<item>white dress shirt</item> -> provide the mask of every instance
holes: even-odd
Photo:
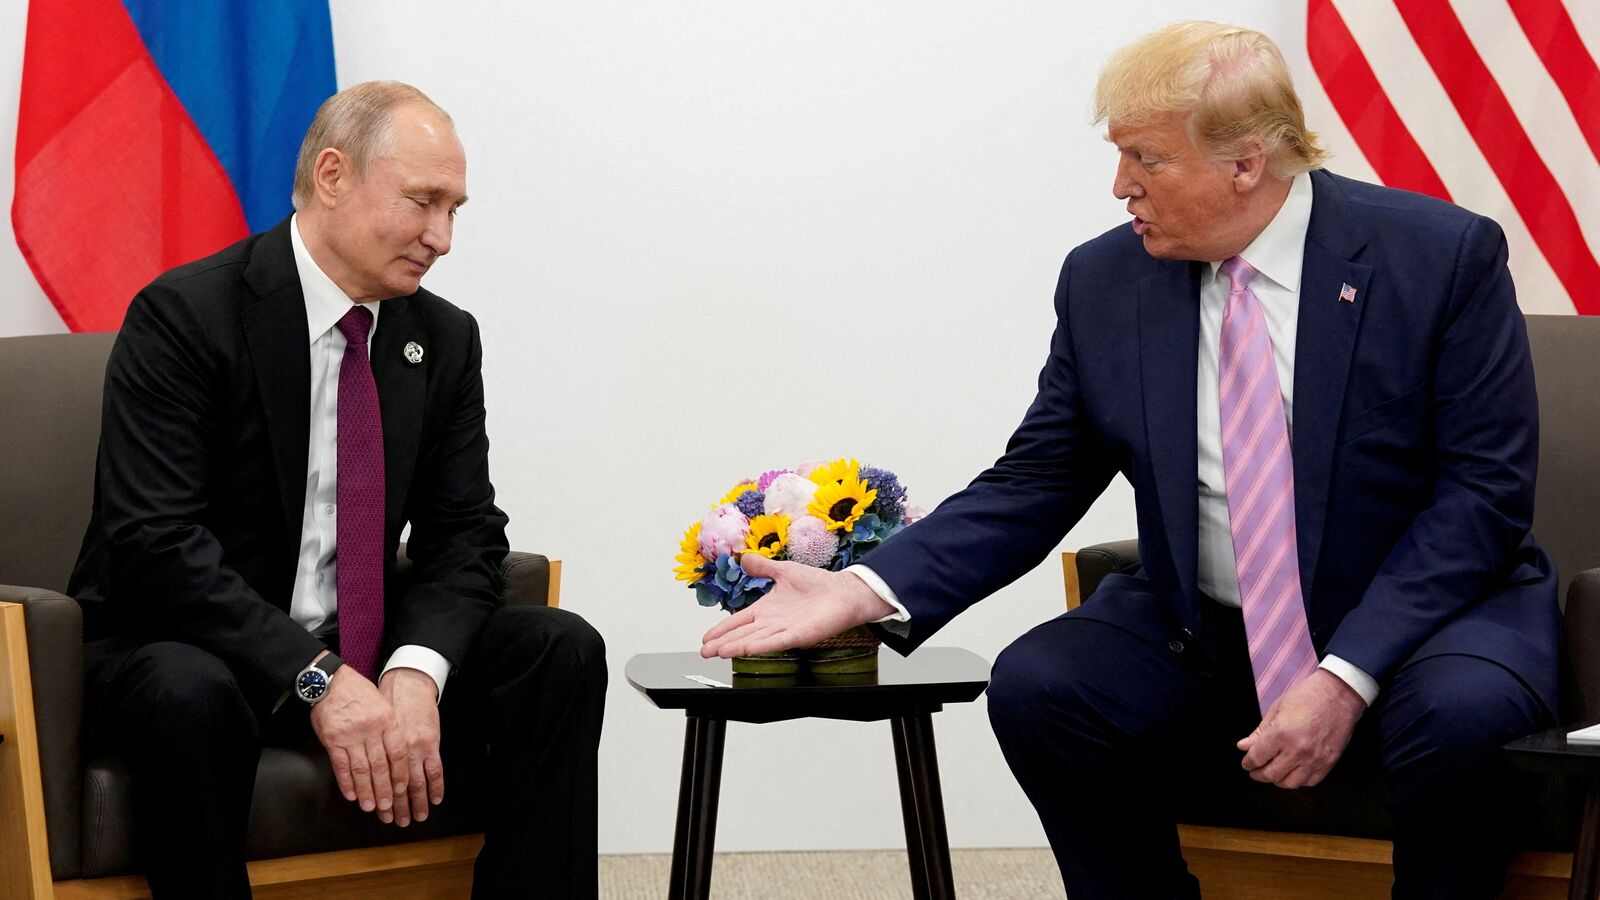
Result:
[[[337,610],[336,547],[337,499],[337,410],[340,367],[348,342],[335,324],[351,309],[352,301],[317,265],[302,241],[296,215],[291,222],[291,243],[305,301],[310,345],[310,411],[307,473],[297,567],[290,605],[290,617],[311,632],[332,618]],[[405,645],[394,650],[382,672],[401,667],[417,669],[431,676],[441,697],[451,664],[435,650],[418,645]],[[363,304],[374,314],[370,335],[375,331],[382,301]]]
[[[1241,607],[1227,503],[1220,422],[1219,351],[1222,318],[1231,282],[1216,275],[1222,261],[1212,261],[1202,273],[1197,380],[1197,435],[1199,496],[1197,589],[1223,605]],[[1292,433],[1294,357],[1304,250],[1314,192],[1308,174],[1295,176],[1286,200],[1272,221],[1240,255],[1259,273],[1249,284],[1264,313],[1287,421]],[[1338,656],[1326,655],[1319,664],[1349,685],[1370,705],[1379,693],[1379,686],[1369,674]],[[863,564],[846,569],[860,576],[879,596],[898,610],[879,622],[903,634],[893,623],[909,622],[909,613],[884,580]]]

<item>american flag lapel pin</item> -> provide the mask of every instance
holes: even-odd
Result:
[[[1356,297],[1356,288],[1348,283],[1343,283],[1341,289],[1339,296],[1340,301],[1349,303],[1353,303]]]

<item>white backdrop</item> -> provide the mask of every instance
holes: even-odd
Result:
[[[482,2],[451,9],[418,0],[334,0],[338,83],[393,77],[419,85],[453,114],[468,150],[471,203],[460,216],[453,253],[430,274],[427,286],[474,312],[483,326],[493,470],[515,546],[566,560],[563,605],[592,621],[607,638],[612,679],[601,758],[601,845],[604,853],[670,850],[683,732],[682,716],[650,707],[621,677],[633,653],[692,649],[721,613],[701,609],[670,574],[679,533],[737,478],[803,459],[848,453],[898,471],[919,503],[931,508],[995,458],[1029,402],[1051,329],[1053,283],[1068,249],[1127,218],[1109,190],[1115,157],[1087,117],[1096,70],[1112,49],[1172,19],[1213,17],[1269,32],[1292,59],[1313,120],[1337,151],[1335,170],[1371,179],[1304,63],[1304,4],[1241,0],[1123,4],[1004,3]],[[718,841],[721,850],[901,847],[903,841],[887,725],[806,721],[729,729]],[[1044,845],[1042,830],[999,754],[981,700],[935,716],[951,844],[964,847]],[[1055,559],[953,623],[932,643],[968,647],[989,659],[1022,631],[1063,610],[1061,569]],[[15,249],[8,214],[0,224],[0,334],[63,330]],[[0,205],[9,211],[25,3],[0,4]],[[1120,481],[1063,543],[1063,548],[1134,535],[1131,493]]]

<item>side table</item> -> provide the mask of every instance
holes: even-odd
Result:
[[[1585,800],[1582,821],[1573,858],[1568,900],[1600,900],[1600,745],[1567,742],[1567,728],[1555,728],[1519,739],[1505,746],[1504,750],[1514,766],[1522,770],[1562,775],[1579,780],[1585,785]]]
[[[931,717],[946,703],[971,702],[986,689],[990,664],[969,650],[930,646],[904,658],[888,651],[880,654],[880,672],[863,676],[733,677],[729,660],[704,660],[695,652],[639,654],[628,661],[625,671],[628,682],[660,709],[684,709],[687,723],[669,896],[673,900],[707,900],[709,893],[726,722],[762,723],[810,717],[859,721],[891,721],[913,893],[918,899],[949,900],[954,896]],[[699,676],[731,687],[717,687],[691,680],[690,676]]]

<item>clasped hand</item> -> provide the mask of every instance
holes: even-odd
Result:
[[[326,697],[311,710],[311,724],[329,757],[340,790],[347,801],[358,802],[363,811],[376,813],[381,821],[407,827],[412,820],[425,821],[430,804],[442,803],[444,785],[439,743],[437,688],[429,675],[415,669],[396,668],[383,675],[378,686],[347,665],[334,674]]]
[[[1323,780],[1340,758],[1365,707],[1365,702],[1355,690],[1327,670],[1319,669],[1294,685],[1272,704],[1255,730],[1236,744],[1245,754],[1241,764],[1255,781],[1273,784],[1286,789],[1315,786]]]

